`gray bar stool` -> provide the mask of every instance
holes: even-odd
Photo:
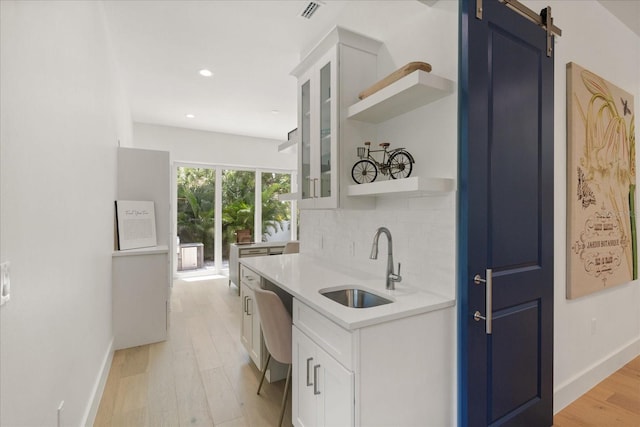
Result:
[[[259,395],[271,357],[281,363],[289,365],[281,407],[280,417],[278,426],[282,425],[291,376],[292,366],[292,319],[281,300],[274,292],[257,288],[255,290],[255,297],[258,311],[261,321],[262,331],[268,353],[267,360],[264,367],[257,393]]]

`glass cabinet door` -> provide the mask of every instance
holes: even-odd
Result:
[[[331,62],[327,62],[320,70],[320,83],[319,110],[320,114],[319,157],[320,170],[319,183],[319,197],[331,197],[331,189],[332,167],[332,146],[331,142],[332,136],[332,116],[331,112],[332,102],[331,94],[332,90],[331,83]]]
[[[337,184],[337,123],[338,125],[336,100],[337,96],[336,62],[336,48],[333,48],[303,75],[299,79],[298,93],[299,111],[299,133],[300,137],[298,169],[298,191],[300,195],[300,209],[321,209],[336,208],[338,191]]]
[[[301,143],[300,147],[301,151],[300,155],[301,161],[299,174],[301,174],[300,182],[301,188],[300,190],[302,199],[312,198],[314,196],[312,187],[311,166],[311,103],[310,82],[308,79],[301,87],[301,113],[300,121],[301,127],[300,131]]]

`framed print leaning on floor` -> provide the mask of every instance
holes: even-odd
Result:
[[[575,63],[567,63],[567,70],[567,284],[567,298],[572,299],[637,279],[637,240],[635,210],[636,191],[634,101],[632,95]]]

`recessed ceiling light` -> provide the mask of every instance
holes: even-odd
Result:
[[[279,110],[273,109],[275,110],[271,110],[272,114],[279,114]]]
[[[209,77],[213,76],[213,72],[207,69],[201,69],[199,72],[199,74],[205,77]]]
[[[186,114],[185,117],[191,119],[195,118],[195,115],[193,114]]]

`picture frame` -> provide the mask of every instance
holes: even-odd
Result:
[[[115,200],[116,227],[117,245],[118,250],[125,250],[149,247],[155,247],[157,243],[154,201],[137,201]]]
[[[578,298],[598,291],[638,279],[636,213],[635,202],[636,198],[634,98],[631,94],[583,67],[574,63],[567,63],[567,286],[566,295],[568,299]]]

